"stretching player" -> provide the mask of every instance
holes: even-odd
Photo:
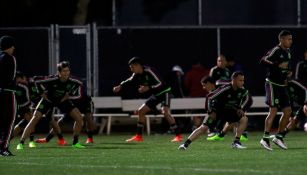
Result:
[[[31,119],[33,114],[32,113],[30,106],[31,106],[30,94],[28,86],[28,81],[26,75],[18,71],[16,72],[15,81],[16,85],[15,90],[16,91],[15,94],[18,108],[17,113],[20,118],[22,118],[18,124],[14,127],[13,133],[13,137],[17,136],[26,126]],[[33,133],[31,133],[30,138],[29,147],[32,148],[36,147],[34,140],[34,136]]]
[[[93,137],[93,133],[95,129],[95,125],[93,119],[93,105],[94,105],[91,97],[87,95],[82,95],[81,99],[72,100],[73,102],[80,111],[80,112],[84,114],[84,119],[86,127],[87,134],[87,138],[86,142],[87,144],[94,143]],[[61,130],[59,126],[59,122],[61,122],[63,118],[61,118],[57,121],[53,120],[52,125],[53,127],[45,138],[41,138],[36,140],[37,143],[46,143],[50,141],[54,136],[54,134],[57,134],[58,138],[58,144],[61,145],[66,145],[66,142],[61,133]],[[58,129],[53,129],[56,128]]]
[[[297,114],[291,116],[290,121],[285,130],[283,133],[283,137],[291,130],[293,130],[296,126],[298,122],[298,121],[302,121],[306,119],[307,115],[307,91],[306,87],[297,81],[293,80],[292,80],[288,82],[288,84],[287,88],[289,93],[292,109],[295,109],[295,105],[298,109],[296,113]]]
[[[201,134],[205,133],[208,129],[215,121],[220,120],[225,120],[231,124],[238,123],[238,127],[236,131],[235,138],[232,144],[232,148],[243,149],[247,147],[241,145],[240,141],[240,137],[242,133],[246,128],[248,119],[245,114],[245,112],[250,106],[248,105],[250,100],[248,90],[244,89],[243,84],[244,86],[244,74],[241,72],[234,72],[231,77],[232,81],[228,84],[220,87],[211,93],[207,95],[206,109],[208,110],[208,115],[204,120],[202,125],[191,133],[191,134],[185,142],[179,146],[178,150],[186,150],[191,143],[198,138]]]
[[[23,149],[25,140],[34,130],[36,125],[43,116],[45,114],[54,107],[58,107],[63,113],[68,113],[75,121],[73,137],[73,141],[72,148],[86,148],[80,144],[78,140],[80,132],[82,128],[83,123],[82,116],[79,110],[74,105],[71,100],[72,99],[80,98],[81,89],[80,87],[82,83],[75,79],[70,78],[70,67],[68,62],[63,61],[57,65],[58,71],[58,76],[52,76],[44,80],[36,81],[37,86],[43,97],[42,97],[35,110],[32,118],[25,129],[18,145],[17,144],[17,149],[19,150]]]
[[[183,140],[178,127],[175,122],[175,119],[171,116],[170,111],[170,105],[171,89],[151,67],[145,66],[142,63],[141,59],[137,57],[133,57],[128,63],[131,71],[133,73],[131,77],[124,81],[120,83],[120,85],[113,87],[113,91],[117,93],[122,89],[129,83],[136,81],[139,86],[138,90],[140,93],[144,93],[148,91],[152,94],[146,101],[138,110],[138,113],[137,134],[131,138],[126,140],[128,142],[133,142],[131,141],[139,142],[143,141],[142,134],[145,122],[145,115],[152,110],[155,110],[157,106],[160,102],[162,107],[161,109],[164,116],[169,123],[171,128],[175,133],[176,135],[172,142],[177,142]]]

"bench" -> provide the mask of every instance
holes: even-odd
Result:
[[[115,113],[95,113],[94,116],[97,117],[107,117],[107,134],[110,134],[112,117],[130,117],[135,118],[139,116],[133,113],[145,102],[145,99],[135,99],[123,100],[119,97],[92,97],[95,104],[95,109],[103,109],[114,108],[121,109],[123,112]],[[205,105],[205,98],[171,98],[171,110],[174,111],[197,110],[203,110]],[[265,96],[253,96],[253,102],[252,109],[263,108],[267,108],[267,105],[265,103]],[[172,113],[172,117],[188,117],[203,116],[207,116],[207,113],[188,113],[183,112],[179,113]],[[151,131],[150,124],[150,118],[157,117],[163,117],[163,114],[147,114],[146,117],[146,126],[147,134],[149,135]],[[259,112],[255,111],[253,112],[247,112],[246,115],[259,116],[266,116],[268,113],[268,111],[263,111]],[[99,134],[101,134],[104,128],[104,124],[100,122]],[[157,107],[160,108],[159,104]],[[281,114],[280,112],[277,114]]]
[[[181,110],[195,110],[204,109],[205,102],[205,98],[172,98],[171,101],[171,109],[172,111]],[[145,101],[144,99],[135,99],[131,100],[122,100],[123,107],[123,111],[126,112],[136,111]],[[157,117],[165,117],[161,114],[149,114],[147,115],[146,116],[146,125],[147,133],[149,136],[151,132],[150,123],[150,118]],[[174,117],[190,117],[201,116],[205,116],[208,114],[204,113],[188,113],[190,114],[184,113],[175,113],[171,115]],[[135,118],[139,116],[133,114],[133,115],[129,116],[133,118]],[[158,109],[160,109],[160,105],[157,105]]]
[[[107,126],[107,132],[106,130],[107,135],[109,135],[111,130],[111,127],[112,117],[129,117],[129,114],[127,113],[123,113],[122,110],[122,101],[121,97],[93,97],[92,99],[94,103],[95,111],[93,115],[93,117],[97,119],[98,118],[107,117],[107,122],[105,123],[102,118],[101,123],[98,123],[99,129],[98,134],[102,134],[103,131],[105,127],[106,124]],[[118,110],[119,112],[114,113],[110,113],[98,112],[98,110],[111,110],[109,109]]]

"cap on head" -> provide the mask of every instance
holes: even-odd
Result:
[[[138,64],[142,65],[142,61],[141,58],[137,57],[134,57],[130,59],[128,63],[128,65],[137,64]]]
[[[0,46],[1,50],[5,50],[11,48],[13,46],[15,46],[15,41],[13,37],[9,36],[2,36],[0,39]]]
[[[174,67],[173,65],[172,71],[180,72],[183,76],[184,74],[184,73],[182,69],[179,65],[175,65]]]

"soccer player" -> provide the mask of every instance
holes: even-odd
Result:
[[[224,120],[232,124],[237,123],[238,125],[235,136],[235,138],[232,144],[232,148],[243,149],[247,148],[240,143],[240,137],[243,132],[246,128],[248,120],[244,112],[250,107],[249,104],[249,94],[248,90],[244,89],[243,84],[244,86],[244,74],[241,72],[234,72],[231,77],[231,83],[225,85],[220,87],[214,91],[207,95],[206,109],[208,110],[208,115],[204,120],[202,125],[191,133],[191,134],[185,142],[179,146],[178,150],[186,150],[191,143],[198,138],[201,134],[205,133],[208,129],[215,121],[220,120]]]
[[[275,136],[272,141],[282,149],[287,149],[283,139],[284,131],[287,125],[292,111],[291,110],[290,101],[287,89],[287,78],[291,77],[290,64],[291,57],[290,48],[292,44],[292,35],[288,30],[283,30],[278,34],[279,44],[272,49],[261,59],[260,64],[264,65],[267,69],[267,75],[265,84],[266,98],[266,103],[269,107],[269,113],[265,120],[264,134],[260,142],[261,146],[268,150],[273,150],[271,147],[269,137],[270,139],[270,132],[273,121],[280,107],[283,113],[280,119],[279,123],[278,132]]]
[[[215,66],[210,69],[210,73],[209,75],[213,78],[217,85],[221,85],[226,84],[230,81],[230,75],[231,75],[230,71],[227,67],[227,61],[225,56],[221,54],[217,58],[217,62],[216,66]]]
[[[303,121],[306,119],[307,115],[307,91],[306,87],[297,81],[295,80],[290,80],[288,83],[287,87],[290,98],[291,104],[292,109],[296,109],[294,108],[297,107],[297,113],[296,111],[295,115],[291,115],[290,121],[283,133],[283,137],[291,130],[295,128],[298,121]]]
[[[295,75],[295,79],[302,83],[306,88],[307,86],[307,77],[306,79],[307,71],[307,48],[304,53],[304,59],[301,61],[297,63],[296,68]]]
[[[15,48],[15,43],[14,39],[10,36],[4,36],[0,38],[0,156],[14,156],[9,149],[9,144],[14,123],[16,114],[16,104],[14,90],[14,79],[16,71],[16,61],[13,55]]]
[[[138,113],[137,134],[131,138],[126,140],[128,142],[139,142],[143,141],[142,134],[146,118],[145,117],[146,113],[150,112],[151,110],[155,110],[157,106],[160,102],[162,107],[161,109],[164,116],[169,123],[171,128],[175,133],[176,135],[172,142],[178,142],[182,140],[182,136],[180,133],[179,128],[176,124],[175,119],[171,116],[170,111],[170,103],[171,89],[161,78],[153,68],[143,65],[142,60],[138,57],[134,57],[128,61],[131,72],[133,73],[131,77],[126,80],[121,82],[120,85],[114,87],[113,90],[116,93],[125,88],[126,85],[134,81],[139,85],[138,89],[139,93],[143,93],[148,92],[152,94],[146,101],[138,110]]]
[[[87,137],[86,143],[89,144],[94,143],[93,134],[93,133],[95,129],[95,125],[93,119],[93,113],[94,105],[91,97],[87,95],[82,95],[81,99],[72,100],[74,104],[79,109],[82,114],[84,114],[84,120],[86,125]],[[61,145],[66,145],[66,142],[61,133],[61,130],[59,126],[59,122],[61,122],[63,118],[62,118],[57,121],[53,120],[52,123],[52,125],[53,127],[45,138],[41,138],[36,140],[37,143],[46,143],[50,141],[54,136],[54,133],[56,133],[58,137],[58,144]]]
[[[68,62],[64,61],[57,64],[58,71],[58,76],[52,76],[44,80],[36,81],[37,86],[39,91],[43,96],[37,106],[34,112],[33,116],[31,120],[26,127],[21,137],[20,142],[17,146],[17,150],[23,149],[25,140],[34,130],[36,125],[43,116],[45,114],[54,107],[58,107],[63,113],[67,113],[75,120],[73,137],[73,141],[72,148],[86,148],[80,144],[78,139],[83,123],[82,116],[78,108],[77,109],[70,99],[80,98],[81,89],[80,87],[82,83],[79,81],[70,77],[70,66]]]
[[[13,133],[13,137],[14,137],[20,133],[26,126],[31,119],[33,115],[30,106],[31,108],[31,103],[28,85],[28,81],[26,75],[18,71],[16,72],[15,81],[16,85],[15,90],[16,91],[15,94],[18,107],[17,114],[22,118],[18,124],[14,127]],[[35,148],[36,146],[34,140],[34,136],[31,132],[29,146],[31,148]]]

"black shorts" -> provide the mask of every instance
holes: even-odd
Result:
[[[237,114],[237,109],[233,109],[223,108],[224,109],[217,110],[217,118],[223,121],[231,123],[238,122],[242,117]]]
[[[94,109],[94,104],[91,97],[87,96],[79,100],[73,100],[74,105],[78,108],[80,112],[84,114],[89,113],[93,113]]]
[[[156,110],[156,106],[160,103],[161,103],[161,107],[165,106],[170,107],[170,99],[174,96],[170,93],[165,93],[163,94],[162,94],[158,96],[152,95],[146,100],[145,104],[152,110]]]
[[[42,114],[46,114],[55,107],[59,108],[61,112],[65,114],[70,112],[71,110],[75,108],[75,106],[71,100],[66,100],[58,104],[55,104],[43,98],[42,98],[40,102],[38,104],[36,108],[36,110],[42,113]]]
[[[279,86],[272,83],[268,81],[265,82],[266,99],[265,103],[271,107],[277,107],[282,109],[290,106],[290,100],[288,92],[286,86]]]

